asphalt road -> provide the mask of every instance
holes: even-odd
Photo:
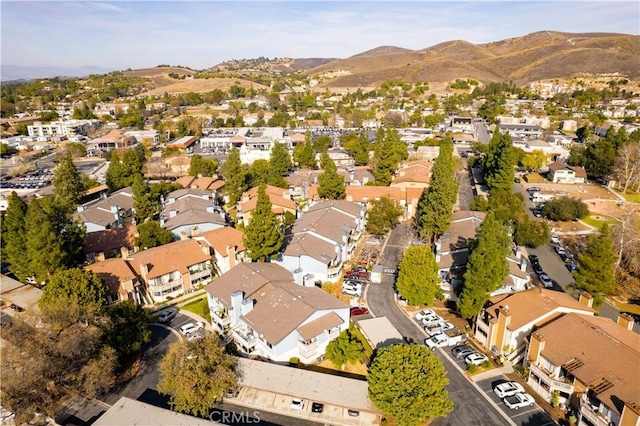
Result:
[[[504,418],[498,413],[496,408],[484,398],[476,388],[441,354],[437,353],[447,369],[450,382],[447,388],[450,397],[454,403],[454,411],[446,418],[438,418],[431,424],[441,426],[476,425],[480,426],[501,425],[506,423]],[[377,316],[386,316],[404,337],[411,341],[422,342],[426,337],[420,328],[409,319],[396,305],[393,284],[395,280],[395,274],[384,274],[381,284],[371,284],[367,291],[367,301],[370,311]],[[402,253],[407,244],[409,225],[403,224],[396,227],[389,236],[382,257],[382,264],[389,269],[396,269]]]

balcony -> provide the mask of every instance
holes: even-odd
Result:
[[[234,336],[238,338],[242,346],[250,349],[255,345],[256,341],[256,336],[252,331],[250,332],[242,328],[232,329]]]
[[[562,391],[567,393],[572,394],[574,390],[574,386],[565,382],[554,379],[550,377],[548,372],[543,369],[535,364],[529,363],[530,371],[536,374],[543,381],[549,385],[551,389],[551,391],[556,390]]]
[[[213,309],[215,310],[211,310],[211,313],[213,321],[220,325],[222,327],[230,324],[231,322],[231,317],[223,310],[225,309]]]
[[[317,354],[317,352],[319,345],[317,341],[307,344],[299,340],[298,345],[298,350],[302,358],[314,358]]]
[[[211,270],[207,269],[203,270],[194,272],[190,272],[190,278],[192,282],[196,282],[201,280],[203,278],[210,278],[211,276]]]
[[[586,419],[596,426],[608,426],[611,424],[609,419],[605,417],[600,413],[598,412],[599,406],[595,406],[591,405],[589,401],[585,402],[585,396],[583,395],[580,411],[581,420],[579,425],[586,425],[581,419]]]
[[[183,288],[183,283],[182,279],[173,279],[175,280],[164,282],[160,282],[156,284],[155,282],[149,282],[149,290],[152,292],[164,292],[172,289],[179,286],[181,288]]]

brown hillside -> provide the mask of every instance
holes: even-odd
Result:
[[[640,74],[640,36],[609,33],[569,33],[542,31],[519,37],[478,45],[459,40],[443,43],[417,51],[402,50],[391,53],[383,53],[387,47],[381,47],[344,59],[339,60],[308,70],[305,74],[320,77],[322,87],[343,87],[378,86],[386,80],[448,82],[460,78],[473,78],[484,83],[513,80],[519,84],[524,84],[535,80],[555,78],[569,78],[577,73],[609,73],[618,72],[633,78]],[[333,79],[322,79],[332,72],[336,72]]]
[[[212,78],[210,79],[193,79],[179,80],[171,79],[174,83],[156,88],[144,93],[145,96],[160,96],[165,93],[172,94],[179,94],[192,92],[195,93],[203,93],[219,89],[227,92],[231,86],[236,85],[246,88],[252,87],[257,90],[268,89],[268,87],[262,85],[251,81],[238,79],[226,78]]]
[[[398,53],[411,52],[413,50],[394,46],[381,46],[376,48],[354,55],[350,58],[362,56],[367,56],[384,55],[392,53]]]
[[[150,83],[147,83],[147,86],[152,89],[173,84],[178,81],[168,76],[171,72],[180,75],[192,75],[196,73],[196,71],[185,68],[177,67],[156,67],[154,68],[149,68],[125,71],[124,74],[127,77],[141,77],[150,79]]]

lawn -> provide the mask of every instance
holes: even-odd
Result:
[[[200,316],[206,319],[207,322],[211,322],[211,318],[208,305],[207,298],[199,299],[182,306],[181,309],[187,310]]]
[[[604,215],[600,214],[596,214],[590,213],[589,215],[581,220],[585,223],[600,230],[605,223],[610,224],[614,223],[615,219],[609,216]]]
[[[640,305],[632,303],[626,303],[613,298],[613,301],[617,308],[621,310],[623,312],[629,312],[636,315],[640,315]]]
[[[640,193],[636,192],[630,192],[629,190],[624,194],[618,191],[615,192],[617,192],[621,195],[629,202],[638,203],[640,204]]]

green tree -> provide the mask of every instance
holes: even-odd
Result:
[[[505,227],[495,217],[491,211],[486,216],[478,232],[476,242],[472,247],[467,266],[467,270],[464,275],[464,283],[458,304],[458,309],[464,318],[470,319],[476,316],[484,306],[491,292],[499,288],[508,274],[509,269],[506,257],[510,253],[511,240]]]
[[[91,271],[77,268],[72,268],[58,271],[51,276],[38,303],[40,309],[45,318],[52,323],[67,326],[77,322],[90,322],[98,314],[106,303],[108,288],[99,275]]]
[[[322,134],[315,139],[312,143],[313,149],[315,153],[321,154],[327,152],[332,145],[332,141],[330,136]]]
[[[446,376],[446,369],[440,360],[426,346],[397,344],[380,349],[372,360],[367,379],[369,386],[369,398],[384,415],[393,419],[400,426],[413,426],[426,423],[430,419],[434,417],[446,417],[453,409],[453,405],[445,388],[449,382]]]
[[[502,133],[497,129],[493,135],[491,140],[488,145],[486,154],[483,164],[483,169],[486,182],[490,189],[502,188],[510,192],[513,190],[514,170],[517,160],[516,151],[513,146],[511,136],[507,133]]]
[[[503,188],[497,188],[491,191],[488,202],[489,207],[488,210],[492,211],[495,216],[502,224],[510,226],[523,223],[527,220],[528,216],[524,206],[524,198],[522,194],[513,192]]]
[[[365,131],[361,131],[357,137],[350,138],[342,143],[343,148],[351,155],[353,156],[356,165],[364,165],[368,164],[370,159],[369,154],[370,143]]]
[[[305,135],[305,142],[301,144],[296,145],[293,151],[293,160],[298,163],[300,167],[307,168],[314,168],[316,165],[316,161],[315,154],[311,140],[311,135],[308,130]]]
[[[612,172],[615,164],[616,148],[614,143],[605,137],[587,144],[585,152],[586,162],[585,167],[589,175],[597,177],[606,176]]]
[[[364,359],[364,348],[362,343],[353,331],[353,324],[346,330],[342,331],[338,337],[327,344],[326,354],[326,358],[330,360],[335,366],[343,368],[348,363],[359,361]]]
[[[159,368],[161,377],[158,386],[158,392],[169,396],[169,403],[174,410],[200,416],[207,416],[215,403],[221,402],[224,395],[237,387],[237,379],[235,371],[236,361],[234,357],[225,353],[215,334],[193,342],[176,342],[171,345],[167,354],[161,362]]]
[[[269,176],[270,172],[269,167],[269,161],[265,159],[258,159],[253,161],[250,166],[246,176],[247,186],[251,188],[260,186],[261,184],[265,184],[269,183]]]
[[[201,156],[202,155],[196,154],[191,157],[190,163],[189,174],[191,176],[197,176],[212,177],[216,173],[218,166],[218,159],[206,159]]]
[[[248,224],[245,228],[244,244],[248,251],[249,257],[254,261],[258,260],[263,261],[270,258],[279,252],[283,243],[283,235],[280,221],[272,210],[272,205],[266,192],[266,185],[261,185],[258,190],[258,197],[255,209],[253,210],[251,218]]]
[[[489,203],[486,197],[482,195],[475,195],[470,205],[470,209],[473,211],[485,212],[487,211],[489,207]]]
[[[587,205],[583,201],[578,198],[564,197],[555,198],[546,202],[542,210],[543,215],[553,221],[567,221],[581,219],[587,216],[589,212]]]
[[[140,247],[142,250],[166,244],[173,241],[173,234],[168,230],[162,228],[159,222],[154,220],[150,220],[137,226],[139,237],[136,238],[136,245]]]
[[[9,145],[4,143],[0,143],[0,157],[7,157],[12,155],[16,153],[17,152],[15,148]]]
[[[143,177],[141,174],[137,174],[133,180],[132,191],[134,203],[133,206],[136,216],[140,222],[142,222],[148,219],[153,219],[159,212],[159,200],[154,199],[154,194],[150,192],[150,188],[147,181]]]
[[[330,158],[328,153],[322,154],[321,164],[323,168],[323,173],[318,176],[318,194],[321,198],[328,199],[343,199],[345,196],[345,186],[343,177],[338,174],[336,165]]]
[[[289,185],[284,176],[288,173],[292,166],[291,158],[285,145],[276,141],[272,149],[269,160],[269,184],[277,187],[288,188]]]
[[[458,185],[455,175],[455,168],[452,155],[453,151],[453,147],[450,138],[443,140],[440,149],[440,153],[434,163],[431,182],[430,186],[424,190],[419,201],[416,218],[418,228],[421,235],[431,242],[448,229],[453,208],[457,199]]]
[[[8,207],[3,219],[3,228],[2,240],[3,244],[2,259],[10,264],[10,270],[22,281],[31,276],[33,272],[30,266],[29,260],[26,254],[26,241],[25,237],[27,233],[26,221],[27,209],[27,204],[19,197],[15,191],[12,191],[8,199]]]
[[[60,202],[57,198],[49,196],[38,199],[34,198],[29,204],[25,221],[26,225],[26,253],[31,271],[35,276],[38,282],[46,281],[57,270],[76,266],[84,260],[83,252],[85,232],[84,225],[74,221],[69,206]]]
[[[547,158],[543,151],[539,150],[533,150],[533,152],[529,154],[525,154],[525,155],[522,161],[522,166],[527,170],[532,171],[536,171],[541,169],[547,162]]]
[[[114,191],[132,185],[136,175],[143,174],[143,169],[146,159],[146,152],[144,146],[138,146],[132,149],[128,149],[122,153],[122,159],[116,151],[111,152],[109,166],[105,174],[106,183],[110,191]]]
[[[52,183],[54,188],[52,192],[65,203],[74,208],[79,202],[85,189],[83,180],[81,176],[73,162],[71,154],[67,152],[66,155],[59,155],[57,158],[57,164],[54,170],[54,177]]]
[[[398,291],[406,298],[408,303],[412,305],[432,304],[435,298],[441,299],[443,295],[439,284],[440,280],[438,276],[438,266],[431,250],[426,246],[411,246],[405,250],[403,258],[398,267],[398,278],[396,284]]]
[[[586,291],[594,297],[594,305],[599,308],[604,302],[604,297],[613,293],[615,289],[615,281],[614,266],[617,260],[617,256],[613,247],[613,242],[610,236],[608,227],[605,225],[602,230],[601,234],[597,236],[591,235],[588,240],[588,244],[586,250],[578,254],[578,269],[573,273],[577,288],[581,289]]]
[[[549,241],[551,232],[548,224],[546,221],[538,220],[532,220],[527,218],[527,220],[516,226],[515,235],[515,242],[519,245],[525,245],[531,247],[538,247],[547,244]]]
[[[148,325],[152,322],[149,311],[131,301],[125,301],[106,308],[106,316],[109,320],[105,328],[104,339],[105,343],[116,350],[120,362],[123,363],[128,358],[142,351],[144,344],[148,343],[151,339],[151,332]]]
[[[398,218],[402,215],[404,210],[391,198],[386,196],[370,201],[371,206],[367,213],[366,230],[371,233],[377,235],[384,235],[389,231],[394,228],[398,222]]]
[[[245,179],[246,177],[246,173],[242,165],[238,148],[234,146],[231,150],[222,168],[222,173],[225,179],[225,189],[228,199],[228,204],[230,208],[233,208],[241,198],[242,194],[246,189]]]

